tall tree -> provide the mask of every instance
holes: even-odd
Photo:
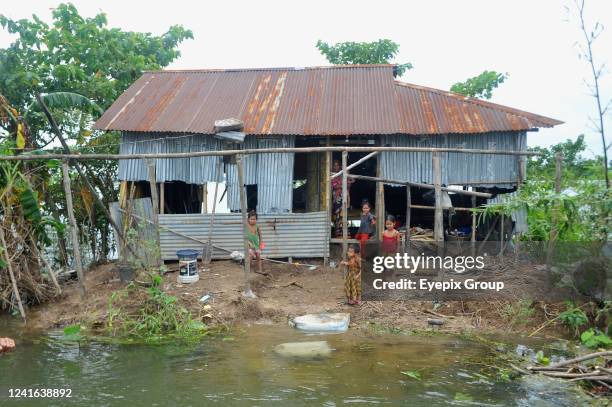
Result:
[[[143,70],[155,70],[166,66],[180,55],[177,46],[186,39],[193,37],[192,32],[180,26],[173,26],[164,34],[157,36],[148,33],[130,32],[108,27],[106,15],[101,13],[91,18],[81,16],[74,5],[67,3],[58,6],[52,10],[52,22],[48,24],[34,14],[31,19],[14,20],[0,14],[0,26],[18,37],[8,48],[0,49],[0,92],[17,111],[25,111],[35,104],[36,93],[71,92],[78,93],[93,101],[103,109],[107,108],[121,93],[139,77]],[[30,128],[33,145],[38,148],[47,144],[50,133],[42,114],[30,116]],[[61,121],[64,130],[83,130],[79,123],[81,116],[71,117],[66,113]]]
[[[492,97],[492,92],[507,79],[508,74],[504,73],[499,73],[495,71],[485,71],[474,77],[470,78],[463,82],[458,82],[451,86],[450,91],[471,97],[489,99]]]
[[[91,132],[91,124],[110,104],[146,70],[162,69],[181,55],[177,47],[185,40],[193,37],[192,32],[178,25],[172,26],[163,35],[127,31],[108,27],[106,15],[101,13],[91,17],[82,17],[74,5],[66,2],[52,10],[52,20],[49,24],[34,14],[31,19],[14,20],[0,14],[0,27],[17,36],[9,47],[0,50],[0,94],[4,95],[13,110],[0,112],[0,137],[9,151],[20,151],[53,145],[54,136],[45,117],[36,101],[36,95],[40,93],[51,110],[63,133],[77,149],[83,152],[117,153],[119,136],[116,132]],[[75,204],[77,220],[85,229],[93,251],[97,250],[102,257],[109,250],[108,243],[99,248],[93,244],[97,240],[108,242],[109,227],[107,219],[93,209],[92,200],[77,179],[73,185],[75,190]],[[64,208],[61,169],[53,163],[37,163],[47,170],[34,173],[32,181],[46,205],[44,209],[58,220]],[[115,187],[117,163],[113,161],[95,161],[87,164],[86,172],[106,203],[116,200],[117,193]],[[20,127],[18,123],[28,124]]]
[[[602,95],[600,81],[604,71],[605,63],[597,63],[594,54],[594,44],[603,31],[603,27],[598,21],[591,27],[587,25],[585,14],[585,0],[574,0],[580,30],[584,38],[584,43],[577,43],[580,51],[579,57],[587,61],[589,65],[591,73],[591,83],[585,82],[592,96],[595,100],[597,109],[597,117],[593,118],[589,118],[596,132],[599,133],[601,139],[603,152],[603,163],[606,188],[610,189],[610,182],[608,168],[608,157],[607,152],[611,145],[607,144],[604,125],[604,118],[608,110],[612,103],[612,98],[605,102]]]
[[[370,42],[342,42],[334,44],[329,44],[320,40],[315,45],[331,64],[338,65],[366,64],[389,64],[396,57],[399,52],[399,44],[387,39],[379,39],[378,41]],[[397,75],[400,76],[406,71],[413,68],[412,63],[405,63],[403,64],[397,64]]]

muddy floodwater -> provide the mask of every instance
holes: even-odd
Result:
[[[344,334],[322,335],[308,335],[285,326],[249,326],[225,336],[206,338],[196,344],[172,344],[155,346],[106,344],[93,341],[81,344],[64,340],[62,331],[42,333],[24,332],[13,323],[0,318],[0,334],[13,336],[19,346],[14,352],[0,356],[0,405],[39,406],[68,405],[97,406],[307,406],[382,405],[438,406],[443,405],[514,406],[581,406],[587,401],[564,383],[553,381],[541,382],[537,379],[506,381],[498,378],[489,367],[493,351],[478,343],[448,336],[411,336],[348,331]],[[332,349],[329,355],[309,359],[281,356],[273,350],[281,342],[326,341]],[[63,399],[10,399],[10,389],[71,389],[71,397]]]

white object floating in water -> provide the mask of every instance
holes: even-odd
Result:
[[[346,313],[321,313],[319,314],[309,314],[297,317],[292,320],[292,325],[301,330],[305,331],[328,332],[346,332],[348,329],[350,321],[350,314]]]
[[[310,341],[308,342],[299,342],[283,343],[278,345],[273,349],[276,353],[284,357],[303,358],[313,358],[328,357],[331,353],[332,350],[327,341]]]

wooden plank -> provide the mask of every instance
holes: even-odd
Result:
[[[77,273],[79,290],[81,298],[85,298],[86,294],[85,281],[82,264],[78,234],[78,229],[74,213],[73,202],[71,188],[71,182],[69,176],[68,162],[64,160],[62,163],[63,179],[63,183],[66,201],[66,205],[69,221],[75,267]]]

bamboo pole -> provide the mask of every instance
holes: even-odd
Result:
[[[443,218],[443,214],[441,198],[442,187],[441,186],[441,173],[440,158],[438,153],[433,153],[432,158],[433,178],[435,194],[435,202],[434,225],[434,240],[438,242],[444,242]]]
[[[29,161],[59,159],[67,159],[79,161],[90,160],[120,160],[143,159],[180,158],[185,158],[215,156],[229,156],[239,154],[244,155],[266,153],[303,153],[333,151],[339,152],[343,151],[352,152],[413,152],[430,153],[441,152],[472,154],[524,156],[542,156],[542,153],[525,151],[451,148],[394,147],[380,146],[357,146],[353,147],[331,146],[318,147],[276,148],[233,150],[223,150],[177,153],[146,153],[124,154],[83,154],[73,153],[59,154],[55,153],[31,155],[23,154],[12,156],[0,156],[0,161]]]
[[[347,165],[347,170],[350,170],[349,171],[354,168],[360,164],[377,155],[379,152],[375,151],[363,157],[357,161],[348,166]],[[335,178],[344,174],[344,170],[342,170],[338,172],[333,174],[328,178],[331,180]]]
[[[405,224],[406,229],[405,238],[405,246],[404,248],[407,253],[410,254],[410,243],[411,233],[410,229],[411,219],[411,207],[412,203],[411,194],[411,188],[408,184],[406,187],[406,193],[407,197],[406,202],[406,220]]]
[[[240,200],[243,228],[243,238],[244,260],[245,288],[242,294],[247,298],[256,298],[256,295],[252,292],[250,284],[250,265],[251,261],[249,252],[248,241],[248,224],[246,188],[244,181],[244,173],[243,156],[239,154],[236,157],[236,162],[238,173],[238,180],[240,191]]]
[[[8,253],[8,246],[5,238],[4,229],[1,225],[0,228],[0,237],[3,249],[3,253],[11,281],[12,288],[14,296],[17,301],[18,307],[20,313],[25,323],[26,319],[26,316],[22,301],[19,292],[16,280],[12,265],[11,259]]]
[[[159,201],[157,188],[156,175],[156,164],[154,160],[147,160],[146,165],[147,165],[148,175],[151,193],[152,209],[152,219],[154,223],[155,235],[156,243],[156,247],[158,254],[156,252],[155,265],[160,268],[162,264],[161,255],[161,245],[159,227]]]
[[[342,260],[347,262],[347,257],[348,245],[347,241],[348,237],[348,209],[347,205],[348,193],[348,183],[347,185],[348,178],[347,165],[348,155],[348,151],[342,151],[342,168],[343,172],[342,181],[342,244]],[[345,275],[346,273],[346,266],[345,268]]]
[[[418,183],[402,181],[390,179],[351,174],[348,175],[349,178],[366,180],[380,183],[384,183],[408,186],[426,189],[435,189],[435,186],[430,184]],[[491,194],[482,192],[468,191],[453,189],[445,187],[441,187],[441,191],[451,192],[463,195],[481,197],[486,198],[490,198],[493,196]]]
[[[63,183],[66,200],[66,207],[69,219],[72,242],[75,267],[77,273],[79,290],[81,298],[85,298],[86,294],[85,281],[82,264],[78,234],[78,229],[75,217],[74,212],[71,188],[71,183],[69,175],[68,164],[66,160],[62,161]]]

